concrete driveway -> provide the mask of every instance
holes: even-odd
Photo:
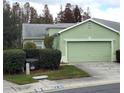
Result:
[[[93,77],[105,78],[118,79],[119,81],[120,77],[120,64],[112,62],[81,62],[83,63],[79,62],[81,63],[77,62],[79,63],[70,63],[81,69],[85,70],[86,71]]]

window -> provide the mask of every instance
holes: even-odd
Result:
[[[43,40],[33,40],[33,41],[36,45],[37,48],[40,49],[44,48],[44,44]]]

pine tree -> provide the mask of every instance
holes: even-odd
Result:
[[[87,7],[87,11],[85,12],[84,13],[82,17],[83,17],[83,21],[87,19],[91,18],[90,13],[89,7]]]
[[[15,2],[13,5],[12,9],[12,13],[20,17],[21,19],[21,13],[22,15],[21,11],[22,13],[20,6],[18,2]]]
[[[10,18],[11,13],[10,10],[10,5],[6,2],[4,2],[3,6],[4,4],[3,9],[3,45],[4,49],[5,49],[11,46],[12,45],[10,41],[11,34],[10,29],[11,20],[10,22],[11,19]]]
[[[21,23],[20,19],[21,21],[19,14],[18,16],[19,12],[17,11],[17,7],[13,7],[11,10],[9,3],[5,3],[7,4],[4,4],[3,11],[3,40],[4,44],[3,42],[4,49],[9,48],[16,48],[20,47],[21,43],[21,27],[22,29],[21,25]]]
[[[43,19],[42,20],[44,24],[49,24],[53,23],[53,19],[52,14],[51,16],[47,3],[44,7],[43,13],[44,11],[43,15]]]
[[[30,23],[36,23],[37,17],[38,17],[37,12],[33,7],[30,7],[31,14],[30,17]]]
[[[8,6],[10,6],[8,3],[7,6],[8,7],[4,6],[5,7],[7,8],[5,8],[3,10],[3,40],[4,44],[3,42],[4,49],[9,48],[16,48],[20,46],[18,45],[22,42],[18,42],[21,41],[21,34],[20,27],[21,29],[20,24],[20,20],[19,16],[18,16],[14,13],[11,11],[9,10],[13,10],[9,7]]]
[[[23,13],[23,23],[30,23],[30,15],[31,13],[30,8],[30,4],[31,3],[27,2],[24,4]]]
[[[60,8],[60,12],[57,14],[56,23],[61,23],[64,17],[63,18],[64,14],[62,10],[62,5]]]
[[[17,2],[16,1],[13,5],[13,6],[11,10],[12,14],[11,18],[12,22],[12,24],[14,27],[15,32],[17,37],[16,38],[18,39],[15,40],[16,44],[15,42],[15,47],[20,47],[21,46],[21,42],[22,28],[22,10],[19,3]]]
[[[75,20],[73,11],[71,9],[71,5],[72,4],[68,3],[67,2],[65,10],[63,11],[61,15],[62,15],[60,19],[60,22],[63,23],[75,23]]]
[[[77,22],[81,22],[82,21],[81,18],[81,12],[79,8],[78,9],[78,5],[76,5],[76,6],[73,11],[74,11],[74,15],[76,23]]]

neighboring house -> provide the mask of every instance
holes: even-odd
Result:
[[[34,42],[37,46],[38,48],[42,48],[44,47],[43,42],[44,36],[48,34],[51,36],[54,36],[54,43],[53,47],[56,49],[57,49],[61,50],[62,54],[62,58],[61,61],[66,62],[75,62],[94,61],[115,61],[116,59],[116,50],[120,49],[120,33],[119,35],[120,27],[120,23],[106,20],[94,18],[92,18],[76,24],[70,24],[66,23],[60,24],[23,24],[23,29],[22,34],[23,44],[28,41],[30,41]]]
[[[76,24],[72,26],[62,30],[57,33],[54,42],[54,48],[58,49],[62,51],[62,61],[65,62],[76,62],[93,61],[108,61],[108,62],[112,61],[116,61],[116,50],[120,49],[120,33],[119,35],[120,27],[120,23],[106,20],[94,18],[81,22]]]
[[[74,23],[68,23],[54,24],[25,24],[25,22],[22,26],[22,37],[23,45],[27,42],[34,42],[36,44],[37,48],[40,48],[38,49],[43,48],[44,48],[44,39],[47,34],[48,36],[48,32],[50,29],[50,35],[52,35],[57,32],[70,26],[74,25]]]

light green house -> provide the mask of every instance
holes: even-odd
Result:
[[[36,44],[37,48],[44,48],[44,39],[45,35],[54,36],[54,43],[53,47],[56,49],[57,49],[61,50],[62,54],[62,58],[61,61],[64,62],[75,62],[94,61],[108,61],[108,62],[112,61],[116,61],[116,50],[120,49],[120,33],[119,35],[120,27],[120,23],[106,20],[96,18],[92,18],[85,21],[78,23],[68,23],[50,24],[23,24],[22,33],[22,37],[23,45],[27,42],[33,42]]]
[[[107,62],[115,61],[116,59],[116,50],[120,49],[120,41],[119,43],[120,35],[119,33],[120,29],[120,24],[117,22],[110,21],[101,19],[93,18],[76,24],[67,28],[62,30],[58,29],[56,29],[52,28],[48,30],[49,35],[53,35],[55,36],[54,41],[54,45],[53,45],[55,49],[57,49],[61,50],[62,54],[62,61],[65,62],[77,62],[94,61],[109,61]]]
[[[50,35],[51,35],[58,32],[59,31],[68,27],[74,25],[74,23],[68,23],[54,24],[30,24],[24,23],[22,26],[22,39],[23,45],[27,42],[32,42],[36,44],[37,48],[42,49],[40,48],[45,48],[44,43],[44,39],[47,34],[48,36],[48,31],[52,32],[51,33]]]

